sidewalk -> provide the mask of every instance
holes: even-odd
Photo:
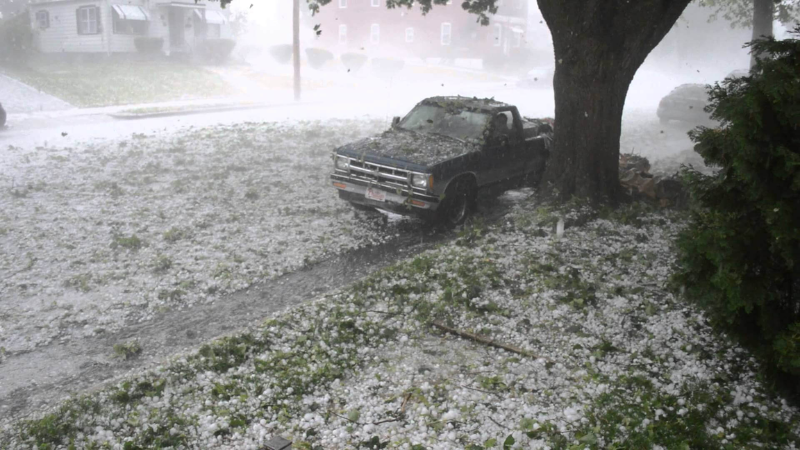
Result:
[[[73,108],[69,103],[48,94],[42,92],[24,83],[0,73],[0,102],[9,114],[40,112],[45,111],[61,111]]]

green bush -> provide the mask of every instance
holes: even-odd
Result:
[[[712,321],[733,330],[783,376],[800,376],[800,81],[800,39],[780,40],[768,39],[749,44],[762,58],[748,77],[728,79],[710,88],[710,105],[706,108],[721,125],[718,129],[698,128],[690,133],[696,151],[702,155],[706,163],[719,167],[715,174],[707,176],[686,168],[683,174],[690,188],[693,203],[690,224],[678,239],[679,257],[675,280],[685,287],[685,294],[709,310]],[[800,34],[800,26],[793,34]]]
[[[307,48],[306,52],[310,66],[315,69],[320,69],[329,61],[333,60],[333,54],[329,51],[324,49],[316,48]]]
[[[202,57],[209,61],[218,62],[223,62],[228,58],[236,44],[235,40],[229,39],[209,39],[202,42],[199,48]]]
[[[343,53],[340,58],[343,64],[349,71],[356,72],[362,68],[366,63],[368,59],[366,55],[355,53]]]
[[[151,54],[155,54],[161,52],[163,45],[164,40],[160,37],[139,36],[134,38],[134,44],[137,50],[142,53]]]
[[[7,61],[24,59],[33,52],[32,43],[33,33],[32,35],[29,12],[27,12],[5,19],[0,19],[0,63]]]
[[[292,45],[288,44],[282,45],[277,45],[270,47],[269,51],[271,56],[280,64],[288,64],[292,60],[292,56],[293,50]]]

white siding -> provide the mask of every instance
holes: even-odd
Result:
[[[161,37],[163,40],[162,51],[168,51],[170,43],[169,40],[168,8],[154,5],[147,11],[150,15],[150,21],[148,31],[148,36],[155,37]]]
[[[150,2],[143,0],[90,0],[39,2],[35,1],[30,4],[32,30],[34,30],[34,43],[37,49],[45,53],[80,52],[90,53],[107,52],[116,53],[136,51],[134,40],[137,35],[113,34],[113,19],[111,5],[115,3],[136,5],[145,7],[150,15],[150,19],[146,36],[161,37],[164,42],[162,49],[167,52],[174,50],[184,51],[192,48],[204,38],[195,37],[193,28],[195,24],[193,8],[176,8],[183,17],[184,24],[188,21],[192,24],[192,28],[184,28],[184,38],[186,45],[181,48],[170,49],[169,10],[168,4],[160,1]],[[98,35],[78,35],[76,13],[81,6],[96,6],[100,8],[100,22],[102,29]],[[51,25],[43,30],[36,27],[35,15],[38,10],[48,10]],[[210,10],[220,11],[225,17],[229,18],[229,10],[221,9],[218,2],[206,2],[200,1],[195,4]],[[220,24],[220,38],[234,39],[229,23]]]
[[[110,47],[110,52],[137,52],[134,40],[138,35],[113,34],[113,14],[111,6],[107,7],[107,16]],[[139,6],[144,6],[143,2],[127,0],[121,1],[117,2],[112,1],[107,5],[113,5],[114,3]],[[151,12],[151,19],[149,25],[147,26],[152,27],[152,22],[156,21]],[[148,36],[150,32],[148,27],[148,32],[142,36]]]
[[[46,53],[63,52],[107,52],[107,33],[110,33],[111,24],[110,10],[105,2],[99,1],[79,1],[77,2],[30,4],[31,16],[34,20],[36,11],[45,10],[49,11],[50,23],[49,28],[42,30],[34,26],[35,42],[39,50]],[[100,6],[100,22],[103,30],[98,34],[90,35],[79,35],[77,28],[76,10],[83,6]]]

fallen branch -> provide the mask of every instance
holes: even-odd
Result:
[[[506,350],[510,352],[537,359],[539,358],[537,355],[520,348],[506,344],[494,341],[485,337],[472,333],[452,328],[445,325],[440,322],[432,321],[431,325],[442,330],[459,336],[468,339],[490,346]]]
[[[497,396],[497,397],[501,397],[500,393],[492,391],[485,390],[464,385],[457,385],[459,386],[466,389]]]
[[[487,417],[493,422],[500,427],[504,429],[508,429],[510,428],[506,426],[502,424],[501,424],[494,419],[490,416]]]
[[[400,411],[404,413],[405,411],[406,406],[408,402],[411,398],[412,397],[412,393],[408,392],[404,397],[404,399],[401,405]]]

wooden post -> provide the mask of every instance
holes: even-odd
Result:
[[[299,28],[299,22],[300,0],[293,0],[293,56],[294,78],[293,84],[294,88],[294,97],[296,101],[300,100],[301,92],[300,61],[300,51]]]

